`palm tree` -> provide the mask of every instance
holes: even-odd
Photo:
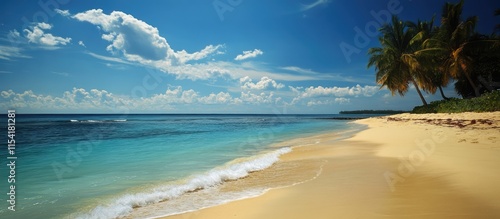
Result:
[[[469,41],[470,37],[474,34],[474,29],[478,19],[476,16],[470,17],[463,21],[462,22],[461,17],[464,1],[462,0],[457,4],[446,3],[443,8],[440,33],[438,36],[442,42],[445,50],[444,64],[443,69],[452,77],[456,79],[463,77],[465,77],[470,84],[474,91],[475,96],[479,96],[479,88],[473,80],[470,74],[471,70],[470,68],[473,59],[467,55],[466,51],[472,45]]]
[[[434,17],[429,21],[424,21],[418,20],[417,23],[407,22],[407,24],[413,32],[414,32],[415,36],[412,40],[411,44],[417,51],[411,54],[405,54],[404,57],[407,61],[413,68],[413,72],[419,72],[420,81],[424,81],[420,85],[424,91],[434,94],[438,88],[441,95],[445,100],[449,99],[444,94],[442,87],[446,87],[450,80],[449,74],[443,74],[443,70],[439,66],[440,61],[434,57],[428,56],[423,56],[419,55],[418,51],[424,49],[423,44],[426,40],[430,39],[437,34],[438,28],[434,27]]]
[[[453,78],[458,81],[462,80],[467,81],[474,91],[476,97],[480,95],[480,86],[472,67],[475,61],[474,54],[477,54],[477,51],[488,51],[492,45],[495,45],[495,40],[484,40],[476,38],[477,34],[474,31],[478,18],[475,16],[470,17],[462,22],[461,16],[464,2],[462,0],[456,4],[446,3],[443,8],[441,23],[439,30],[435,36],[425,41],[423,45],[426,48],[416,52],[420,56],[432,57],[442,63],[439,68],[445,75]]]
[[[446,87],[448,84],[450,79],[448,76],[448,74],[444,74],[440,71],[438,71],[434,73],[434,77],[431,79],[433,84],[439,89],[441,97],[445,100],[449,100],[451,98],[446,97],[443,90],[443,87]]]
[[[500,16],[500,9],[496,9],[494,13],[495,16]],[[499,31],[500,31],[500,24],[497,24],[496,26],[496,30]]]
[[[405,58],[405,55],[414,53],[416,48],[412,43],[415,36],[415,32],[410,30],[406,23],[402,22],[397,16],[392,16],[392,23],[384,25],[380,30],[382,35],[379,39],[381,46],[382,47],[370,48],[368,52],[370,56],[368,68],[375,66],[377,83],[383,87],[387,87],[393,95],[397,92],[402,96],[408,91],[410,82],[412,83],[416,89],[419,96],[424,105],[428,105],[420,90],[420,86],[426,85],[425,77],[420,74],[422,72],[415,71],[414,60],[415,59]]]

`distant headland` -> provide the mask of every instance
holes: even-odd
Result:
[[[390,115],[395,114],[406,113],[409,111],[393,110],[355,110],[353,111],[340,111],[339,114],[383,114]]]

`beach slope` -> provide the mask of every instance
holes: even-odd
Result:
[[[278,163],[317,163],[288,173],[297,177],[312,172],[319,173],[311,179],[295,185],[273,189],[260,196],[232,202],[222,205],[184,214],[171,216],[167,218],[294,218],[495,218],[500,216],[500,145],[500,112],[488,113],[434,114],[404,114],[359,120],[355,123],[365,124],[368,128],[347,139],[339,140],[335,133],[319,135],[304,139],[293,140],[294,147],[292,152],[283,155]]]

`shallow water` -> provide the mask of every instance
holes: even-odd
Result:
[[[192,195],[191,201],[186,194],[201,190],[207,193],[217,189],[214,185],[244,177],[249,173],[267,168],[277,161],[280,155],[289,151],[288,147],[274,148],[269,146],[289,139],[332,130],[344,131],[349,127],[346,121],[329,120],[324,118],[336,117],[339,115],[17,115],[16,124],[16,150],[18,159],[16,163],[16,210],[14,214],[7,209],[8,203],[0,210],[0,218],[112,218],[128,215],[134,208],[146,206],[162,201],[177,199],[188,201],[175,203],[174,210],[170,209],[168,214],[201,208],[204,204],[199,201]],[[225,197],[219,197],[220,200],[208,200],[207,205],[260,194],[266,187],[232,193],[224,193]],[[1,180],[1,186],[6,191],[9,186],[5,180]],[[0,177],[7,179],[9,173],[3,170]],[[2,150],[1,157],[7,158],[7,150]],[[6,166],[8,160],[2,159],[2,167]]]

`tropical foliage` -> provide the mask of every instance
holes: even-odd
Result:
[[[487,112],[500,111],[500,91],[494,91],[490,93],[487,93],[478,98],[462,99],[453,98],[449,100],[434,101],[426,106],[418,106],[413,109],[412,113],[447,113],[470,112]]]
[[[462,20],[462,13],[464,1],[462,0],[457,4],[447,3],[443,6],[440,26],[434,26],[434,18],[429,21],[404,22],[394,15],[392,22],[380,28],[381,36],[379,40],[381,47],[372,48],[367,52],[370,57],[368,67],[375,67],[377,83],[383,87],[387,87],[393,94],[397,93],[402,96],[409,90],[410,83],[414,86],[424,105],[427,105],[421,91],[434,94],[438,89],[444,100],[448,99],[441,89],[453,81],[456,92],[464,98],[478,97],[482,94],[500,88],[500,38],[493,33],[489,35],[484,35],[476,32],[475,27],[479,19],[475,15]],[[493,12],[498,15],[500,10]]]
[[[494,16],[500,16],[500,9],[496,9],[494,14],[496,15]],[[500,24],[497,24],[496,26],[496,30],[499,31],[500,31]]]
[[[377,83],[388,88],[393,94],[396,92],[403,96],[408,91],[410,83],[414,85],[424,105],[427,104],[420,90],[420,88],[426,87],[427,82],[426,80],[425,73],[415,68],[412,58],[405,58],[406,55],[414,53],[418,47],[414,42],[416,41],[416,35],[414,30],[406,23],[400,20],[397,16],[392,16],[392,23],[384,25],[380,30],[383,33],[379,40],[382,47],[368,49],[370,57],[368,67],[375,66],[376,70],[376,77]]]

